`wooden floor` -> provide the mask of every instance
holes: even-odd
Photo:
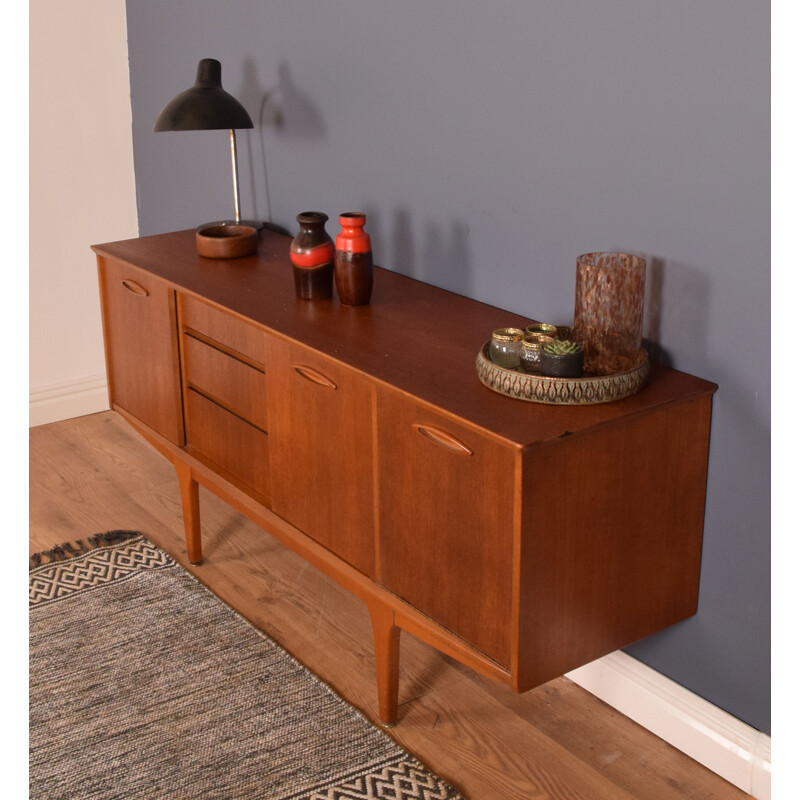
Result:
[[[204,489],[200,489],[205,563],[196,569],[187,563],[177,482],[171,465],[139,438],[117,414],[106,412],[30,429],[30,553],[110,529],[136,529],[169,553],[245,617],[272,637],[371,719],[377,721],[370,620],[362,604]],[[594,800],[628,798],[655,800],[744,798],[748,796],[563,677],[522,695],[477,675],[404,633],[401,638],[400,723],[388,734],[472,800]]]

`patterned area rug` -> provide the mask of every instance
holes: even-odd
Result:
[[[284,651],[216,597],[173,560],[138,533],[118,531],[72,546],[63,546],[33,560],[30,577],[30,797],[34,800],[160,800],[359,800],[464,799]]]

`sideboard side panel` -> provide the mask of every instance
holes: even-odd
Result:
[[[711,404],[711,396],[671,406],[625,425],[612,425],[590,434],[560,439],[559,443],[526,449],[523,485],[523,527],[521,549],[519,658],[516,685],[522,692],[688,617],[697,611],[704,513]]]

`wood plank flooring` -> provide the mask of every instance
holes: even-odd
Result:
[[[221,598],[284,647],[372,720],[377,722],[370,620],[362,604],[210,493],[200,488],[205,564],[194,568],[187,562],[177,481],[172,467],[112,411],[34,428],[30,430],[30,553],[111,529],[136,529],[174,557]],[[481,677],[404,633],[401,638],[400,723],[387,734],[474,800],[734,800],[748,796],[563,677],[521,695]]]

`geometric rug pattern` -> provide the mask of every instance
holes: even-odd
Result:
[[[68,561],[56,561],[31,570],[29,585],[29,606],[35,606],[52,602],[76,593],[91,591],[111,582],[120,581],[133,576],[141,569],[157,569],[176,564],[172,558],[143,539],[140,546],[119,548],[105,547],[90,551],[91,555],[82,554]]]
[[[35,558],[30,574],[30,799],[35,800],[465,800],[458,791],[418,761],[277,644],[234,611],[162,551],[136,532],[111,532],[128,537],[84,552],[66,544],[49,552],[50,564]]]

